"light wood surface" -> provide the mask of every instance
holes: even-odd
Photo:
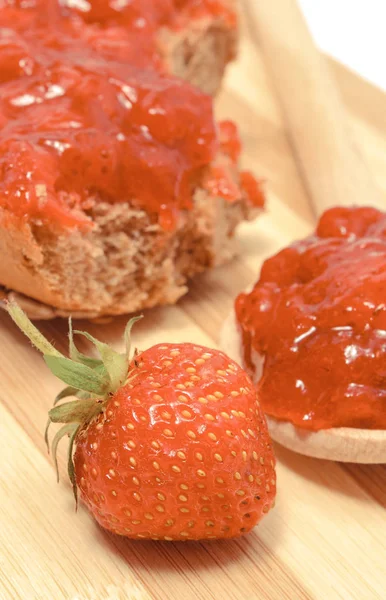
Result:
[[[308,189],[311,202],[316,215],[320,215],[325,209],[338,205],[368,205],[383,209],[386,207],[386,197],[378,188],[364,159],[359,145],[356,141],[337,87],[326,60],[315,45],[296,0],[271,0],[267,2],[244,0],[250,19],[250,28],[261,45],[266,65],[269,69],[286,120],[287,128],[300,171]]]
[[[381,466],[344,465],[302,457],[277,446],[278,495],[276,507],[249,536],[235,541],[203,543],[178,543],[133,542],[104,533],[81,506],[75,514],[70,487],[65,480],[57,486],[54,470],[45,450],[43,435],[47,411],[60,385],[49,375],[40,356],[27,343],[3,312],[0,316],[0,342],[2,347],[0,401],[0,600],[183,600],[380,600],[385,598],[386,520],[386,469]],[[231,68],[224,92],[218,104],[218,115],[238,119],[245,145],[244,164],[266,180],[270,198],[267,213],[255,224],[242,226],[239,237],[242,255],[231,264],[198,278],[188,295],[176,306],[149,311],[136,328],[136,343],[141,348],[160,341],[192,341],[215,346],[221,325],[231,308],[233,297],[253,280],[264,258],[295,238],[309,234],[315,222],[290,147],[279,108],[261,54],[245,34],[239,62]],[[378,185],[386,192],[386,125],[385,96],[338,65],[333,64],[350,116],[350,122]],[[117,342],[126,320],[120,317],[108,325],[79,324],[108,341]],[[44,332],[64,351],[67,323],[58,320],[43,324]]]

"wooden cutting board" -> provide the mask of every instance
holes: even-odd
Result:
[[[46,452],[42,434],[51,402],[60,385],[50,376],[41,359],[3,313],[0,317],[1,364],[0,369],[0,600],[168,600],[172,598],[214,600],[373,600],[386,598],[386,467],[345,465],[301,457],[276,446],[278,462],[278,494],[276,507],[250,535],[239,540],[205,543],[133,542],[101,531],[82,506],[76,515],[71,492],[65,476],[57,486],[51,461]],[[315,222],[287,140],[280,112],[259,53],[245,31],[238,63],[231,67],[223,93],[218,102],[218,115],[238,120],[245,146],[244,165],[266,180],[269,200],[267,213],[255,223],[243,226],[239,233],[241,256],[230,264],[196,279],[189,294],[176,306],[149,311],[134,333],[139,348],[163,341],[193,341],[214,347],[222,322],[230,310],[234,296],[254,279],[263,259],[287,243],[310,232]],[[386,192],[386,96],[336,63],[331,63],[350,113],[352,124],[380,187]],[[120,317],[108,325],[80,324],[93,334],[117,344],[126,320]],[[66,322],[57,320],[43,325],[44,332],[64,351],[66,340]]]

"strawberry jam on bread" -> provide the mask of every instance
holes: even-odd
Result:
[[[0,26],[4,29],[0,46],[0,249],[4,258],[0,267],[0,284],[66,312],[80,312],[89,316],[127,312],[165,302],[173,302],[186,290],[185,281],[196,273],[233,255],[228,243],[239,220],[253,216],[263,200],[258,186],[253,188],[244,175],[240,177],[236,166],[239,144],[236,131],[228,124],[220,125],[221,136],[213,118],[211,97],[169,71],[200,84],[201,63],[192,46],[197,31],[226,40],[227,54],[219,42],[219,73],[233,54],[236,18],[231,2],[202,0],[113,3],[100,0],[81,3],[35,0],[27,5],[14,1],[0,2]],[[186,73],[173,57],[185,31]],[[202,88],[209,89],[202,74]]]

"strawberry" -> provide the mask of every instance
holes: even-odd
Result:
[[[70,436],[68,469],[75,493],[79,488],[81,498],[100,525],[112,532],[132,538],[176,540],[228,538],[238,536],[252,529],[273,505],[276,490],[275,479],[275,461],[265,419],[259,405],[255,389],[248,375],[222,352],[189,343],[156,345],[130,359],[130,330],[136,319],[130,320],[125,333],[126,353],[122,355],[85,333],[78,331],[94,343],[102,359],[90,358],[78,352],[73,340],[72,324],[70,320],[70,359],[66,358],[48,343],[17,306],[10,304],[8,310],[14,320],[42,352],[50,370],[70,386],[58,396],[57,401],[72,395],[77,399],[54,406],[49,413],[50,421],[65,423],[55,436],[52,444],[55,461],[58,442],[66,433]],[[73,457],[73,443],[76,447]]]

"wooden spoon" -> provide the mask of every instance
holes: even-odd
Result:
[[[386,430],[373,430],[350,428],[334,428],[321,430],[317,432],[312,432],[298,428],[288,422],[282,422],[266,415],[268,425],[272,439],[284,446],[296,452],[309,456],[337,461],[368,464],[381,463],[386,463]],[[240,365],[244,366],[242,343],[234,312],[231,312],[224,324],[220,338],[220,346],[226,354]],[[262,367],[264,361],[262,356],[259,361]]]
[[[324,59],[316,48],[295,0],[245,0],[249,14],[249,22],[256,33],[272,77],[283,111],[294,152],[316,216],[333,206],[367,205],[385,210],[386,204],[355,144],[340,97]],[[307,432],[291,424],[267,417],[272,439],[295,451],[306,455],[338,461],[364,463],[386,463],[386,431],[346,428],[335,428],[313,432]],[[221,337],[221,347],[239,363],[243,363],[242,345],[234,313],[225,322]],[[263,357],[258,358],[262,366]]]
[[[356,145],[341,98],[325,59],[316,47],[300,10],[295,0],[245,0],[251,30],[256,36],[272,78],[283,112],[288,132],[301,175],[306,186],[316,217],[329,207],[340,205],[367,205],[386,210],[386,200],[377,187]]]

